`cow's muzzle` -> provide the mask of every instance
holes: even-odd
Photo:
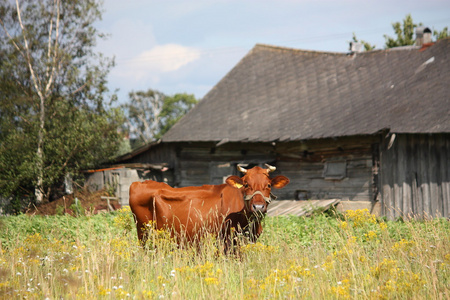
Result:
[[[277,197],[271,193],[270,193],[269,197],[264,196],[262,192],[261,191],[257,191],[250,195],[246,195],[244,196],[244,200],[247,201],[251,200],[255,195],[261,195],[268,205],[269,204],[270,204],[272,200],[276,200]]]
[[[252,205],[253,211],[253,212],[257,213],[258,212],[264,213],[266,209],[265,205],[263,204],[254,204]]]

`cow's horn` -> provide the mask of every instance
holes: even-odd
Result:
[[[247,174],[247,169],[244,168],[238,164],[237,167],[238,171],[239,171],[245,174],[246,172]]]
[[[268,164],[265,164],[265,165],[268,169],[267,168],[268,173],[273,172],[276,170],[276,167],[272,166]]]

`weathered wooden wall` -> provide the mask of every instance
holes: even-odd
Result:
[[[275,155],[271,152],[271,148],[264,144],[256,145],[251,145],[231,144],[217,147],[213,144],[204,143],[204,144],[187,145],[189,144],[179,145],[177,153],[178,161],[178,165],[175,170],[177,186],[197,186],[205,184],[219,184],[223,183],[223,177],[230,175],[237,175],[236,163],[244,163],[261,164],[275,161]],[[258,147],[258,151],[254,150]]]
[[[378,137],[360,137],[333,139],[328,139],[305,142],[298,144],[291,144],[286,147],[280,146],[279,150],[280,154],[277,164],[277,168],[285,175],[291,179],[291,183],[282,191],[288,195],[296,195],[299,191],[309,199],[330,199],[337,198],[345,200],[374,202],[376,191],[376,173],[374,169],[374,162],[377,160],[374,157],[374,146],[378,141]],[[326,179],[323,174],[326,162],[346,162],[346,174],[344,178],[340,179]]]
[[[450,134],[421,135],[403,134],[397,134],[394,138],[388,139],[380,151],[382,206],[382,213],[391,219],[402,216],[433,217],[440,216],[449,217],[450,195]]]
[[[149,163],[154,164],[163,164],[161,163],[167,164],[171,169],[175,166],[177,161],[175,147],[170,144],[161,143],[153,145],[147,149],[143,146],[143,152],[136,155],[131,158],[120,161],[123,163],[140,163],[145,164]]]
[[[157,143],[153,143],[135,150],[138,152],[134,155],[124,155],[120,161],[119,165],[122,165],[132,169],[136,170],[140,181],[147,180],[149,179],[168,183],[168,184],[173,186],[175,184],[174,169],[177,163],[176,152],[176,148],[169,144]],[[167,167],[169,170],[161,170],[161,166]],[[153,167],[155,166],[160,166],[157,168]]]
[[[373,150],[373,145],[377,138],[371,137],[355,137],[319,141],[291,143],[279,143],[275,144],[267,143],[252,144],[244,143],[229,144],[217,147],[212,144],[180,145],[178,153],[178,164],[176,174],[178,186],[202,185],[207,183],[218,184],[223,182],[223,178],[228,175],[237,174],[235,167],[237,163],[244,163],[259,164],[270,163],[277,166],[277,172],[273,175],[282,174],[290,178],[291,183],[283,189],[273,191],[281,199],[296,199],[299,192],[304,194],[309,199],[331,199],[335,198],[358,201],[373,201],[374,197]],[[344,178],[335,180],[325,179],[323,175],[325,164],[330,161],[338,161],[346,163],[346,173]]]
[[[156,145],[127,161],[145,163],[167,163],[170,167],[168,183],[174,186],[197,186],[205,184],[220,184],[227,175],[238,175],[236,163],[248,163],[261,166],[265,163],[276,165],[277,169],[274,175],[282,174],[290,178],[291,183],[283,189],[273,191],[281,199],[296,199],[297,195],[311,199],[337,199],[366,202],[374,204],[381,199],[382,213],[391,219],[412,214],[419,216],[450,216],[450,134],[417,135],[407,134],[397,134],[395,138],[381,138],[382,134],[370,136],[359,136],[278,143],[228,143],[218,146],[214,143],[165,143]],[[345,162],[345,177],[338,179],[324,179],[324,170],[326,163],[333,162]]]

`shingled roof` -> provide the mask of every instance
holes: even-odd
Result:
[[[163,136],[163,142],[200,141],[260,142],[300,140],[356,135],[374,134],[385,129],[398,133],[429,133],[450,132],[450,39],[444,39],[427,48],[407,47],[348,54],[299,50],[258,44],[183,118]]]

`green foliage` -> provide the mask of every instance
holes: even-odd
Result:
[[[434,30],[433,32],[433,36],[435,36],[436,40],[444,39],[448,37],[450,37],[450,29],[449,31],[448,27],[444,27],[443,30],[439,31],[440,30]]]
[[[403,24],[396,22],[392,24],[394,31],[396,35],[396,38],[393,38],[387,35],[384,36],[386,40],[385,45],[386,48],[390,48],[409,45],[413,45],[415,41],[414,38],[414,30],[417,26],[421,26],[421,23],[417,24],[414,23],[410,13],[408,14],[403,21]]]
[[[337,226],[337,222],[336,219],[327,217],[322,214],[317,214],[310,218],[301,218],[293,216],[280,217],[276,218],[267,218],[265,222],[264,236],[262,238],[262,242],[267,242],[273,239],[278,239],[289,245],[298,247],[309,246],[316,240],[324,240],[324,242],[329,241],[333,236],[329,230],[334,231]],[[323,229],[328,228],[327,232]]]
[[[79,200],[75,197],[74,202],[69,208],[70,209],[73,211],[75,216],[78,217],[83,216],[85,215],[85,211],[81,204]]]
[[[165,96],[163,93],[149,89],[148,91],[133,91],[129,93],[129,102],[121,106],[125,112],[127,117],[125,126],[132,139],[137,140],[136,144],[132,145],[133,148],[146,144],[153,140],[159,131],[160,115],[162,108],[163,100]]]
[[[176,94],[173,96],[165,96],[163,104],[161,114],[160,130],[155,137],[158,138],[162,137],[167,131],[198,103],[198,101],[193,94],[182,93],[180,94]]]
[[[63,215],[64,215],[65,211],[65,209],[63,205],[57,205],[55,211],[56,215],[60,216]]]
[[[115,194],[117,189],[117,183],[108,183],[107,185],[106,183],[105,191],[107,195],[112,197],[116,195]]]
[[[120,209],[116,211],[115,210],[114,224],[125,232],[132,232],[135,227],[135,224],[134,219],[132,215],[131,210],[129,206],[125,206]]]
[[[146,91],[138,91],[129,93],[129,102],[121,106],[126,111],[127,119],[125,126],[131,137],[136,141],[131,148],[136,148],[161,137],[166,132],[184,115],[198,102],[194,95],[185,93],[168,96],[158,91],[150,89]]]
[[[353,33],[352,42],[356,43],[360,43],[364,46],[364,50],[367,51],[371,51],[375,49],[376,47],[376,46],[369,43],[363,40],[358,40],[355,33]]]
[[[422,22],[417,24],[413,21],[411,14],[408,14],[402,22],[397,22],[391,23],[395,34],[395,38],[388,35],[384,35],[385,41],[385,48],[391,48],[403,46],[413,45],[415,42],[414,34],[415,36],[415,28],[419,26],[423,26]],[[437,41],[438,40],[446,38],[450,36],[450,32],[447,27],[444,27],[442,31],[436,30],[433,31],[433,35]],[[360,40],[357,38],[355,32],[353,35],[352,42],[359,42],[363,44],[365,51],[370,51],[375,49],[375,45],[372,45],[364,40]]]
[[[48,199],[60,187],[65,174],[70,173],[77,179],[80,170],[92,167],[100,162],[113,158],[117,151],[123,136],[118,130],[123,122],[123,116],[120,110],[112,106],[117,97],[108,93],[106,77],[113,65],[113,61],[93,52],[97,38],[102,36],[93,25],[101,16],[99,4],[95,1],[37,1],[27,0],[20,3],[22,30],[16,10],[15,3],[5,1],[0,4],[0,18],[2,26],[0,30],[0,109],[0,170],[0,197],[18,196],[25,206],[32,201],[37,186]]]

